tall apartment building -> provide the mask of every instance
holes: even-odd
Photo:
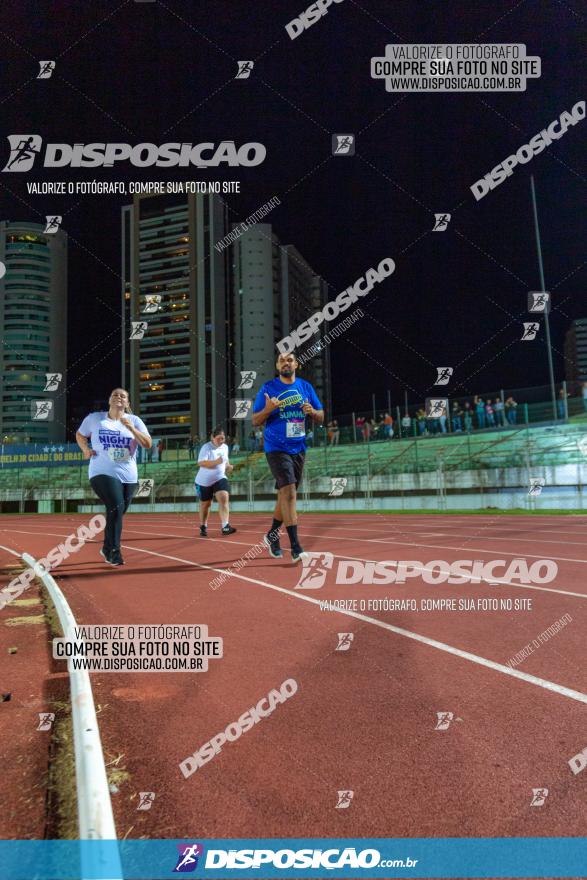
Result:
[[[250,228],[237,239],[232,247],[233,259],[233,303],[234,357],[236,368],[234,388],[238,389],[241,371],[254,371],[258,374],[253,389],[247,393],[251,396],[265,380],[271,378],[276,356],[276,341],[283,337],[283,296],[281,276],[282,268],[281,250],[277,236],[272,233],[271,225],[259,223]],[[236,390],[234,396],[240,396]]]
[[[0,282],[0,333],[2,340],[2,362],[0,370],[0,435],[4,443],[33,442],[37,443],[62,442],[66,434],[67,285],[67,235],[62,229],[50,234],[44,233],[45,226],[37,223],[2,221],[0,225],[0,260],[7,268]],[[33,419],[31,414],[37,410],[32,401],[53,401],[52,420]],[[48,373],[60,373],[62,378],[56,391],[44,391]]]
[[[245,231],[233,244],[233,306],[234,358],[236,364],[235,389],[239,387],[240,371],[255,371],[257,376],[253,389],[246,392],[247,397],[253,396],[262,383],[272,376],[277,353],[276,343],[324,305],[328,296],[328,286],[311,268],[303,257],[293,245],[281,245],[270,224],[259,223]],[[300,371],[300,375],[312,383],[327,409],[331,405],[329,352],[325,351],[310,360]],[[235,391],[235,396],[241,396],[241,392]]]
[[[587,380],[587,318],[574,320],[565,337],[564,349],[566,382],[569,384],[571,393],[577,393],[579,385]]]
[[[229,364],[229,313],[226,256],[213,246],[226,235],[226,208],[224,202],[214,195],[188,195],[184,196],[135,196],[133,204],[122,208],[123,325],[122,332],[122,384],[130,390],[132,406],[146,423],[152,436],[180,442],[193,435],[206,436],[216,423],[224,423],[228,412],[229,380],[232,369]],[[143,338],[131,338],[133,322],[147,324]]]

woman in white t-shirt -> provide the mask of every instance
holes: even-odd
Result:
[[[127,510],[138,487],[138,478],[136,456],[138,447],[151,448],[152,442],[148,430],[140,418],[131,412],[128,391],[117,387],[110,395],[108,411],[91,412],[83,421],[76,434],[76,440],[89,464],[89,475],[91,487],[106,506],[106,524],[104,532],[104,543],[100,553],[109,565],[119,566],[124,564],[120,550],[123,515]]]
[[[207,523],[211,505],[214,495],[218,503],[222,535],[234,534],[237,530],[229,525],[229,484],[225,474],[232,471],[233,467],[229,462],[229,454],[224,431],[221,427],[216,427],[211,433],[211,440],[201,447],[198,457],[199,468],[195,480],[196,491],[200,504],[200,537],[207,537]]]

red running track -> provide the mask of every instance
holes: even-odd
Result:
[[[302,515],[299,535],[306,550],[332,552],[335,562],[321,590],[295,590],[301,567],[262,554],[214,590],[210,582],[257,543],[270,524],[267,515],[235,514],[236,535],[222,537],[214,513],[207,540],[197,537],[196,517],[185,514],[128,514],[124,521],[124,568],[110,569],[100,560],[97,544],[91,543],[53,572],[80,624],[208,624],[210,635],[224,638],[224,659],[211,661],[208,673],[93,673],[92,680],[106,757],[129,775],[112,797],[119,837],[356,837],[545,836],[584,835],[587,773],[574,775],[567,762],[587,746],[587,685],[583,650],[587,607],[587,517],[326,515]],[[436,560],[550,558],[559,565],[556,580],[536,589],[507,584],[430,585],[415,577],[403,585],[336,585],[335,572],[339,560]],[[531,608],[523,611],[366,611],[358,617],[320,609],[320,599],[454,598],[531,600]],[[299,684],[297,693],[186,780],[177,765],[289,677]],[[1,522],[1,544],[39,558],[91,517],[79,516],[3,516]],[[507,661],[566,613],[572,621],[509,674]],[[157,795],[150,811],[137,811],[138,791],[153,791]],[[355,791],[349,809],[336,809],[338,789]],[[336,651],[339,631],[355,633],[349,651]],[[543,807],[531,806],[532,788],[550,789]],[[438,711],[455,715],[447,730],[436,730]]]

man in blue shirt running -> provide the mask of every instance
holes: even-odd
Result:
[[[298,363],[295,353],[279,354],[276,364],[278,376],[263,385],[259,391],[254,404],[252,422],[254,427],[264,425],[264,448],[269,467],[275,479],[278,493],[272,525],[264,540],[272,557],[280,559],[283,555],[279,541],[279,528],[285,524],[291,545],[292,561],[297,562],[307,557],[298,541],[297,528],[296,491],[302,478],[306,447],[305,419],[309,416],[317,425],[324,422],[324,411],[312,385],[303,379],[296,378]]]

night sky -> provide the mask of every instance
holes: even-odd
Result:
[[[585,98],[584,7],[575,0],[476,1],[408,0],[344,0],[292,42],[284,26],[307,6],[306,0],[210,0],[206,2],[70,2],[4,2],[0,15],[1,65],[2,166],[8,155],[7,133],[38,133],[48,142],[260,141],[268,147],[265,163],[252,169],[137,169],[125,163],[114,169],[36,169],[27,174],[0,174],[1,219],[43,221],[46,213],[61,213],[69,239],[69,411],[89,408],[119,382],[120,260],[120,206],[131,198],[97,195],[45,197],[26,193],[27,180],[241,180],[242,195],[227,197],[233,221],[243,219],[277,194],[282,202],[268,217],[282,243],[293,243],[330,286],[331,298],[389,255],[396,261],[396,272],[360,303],[367,316],[331,346],[335,414],[369,408],[373,391],[382,409],[388,388],[397,404],[407,388],[411,401],[424,400],[436,377],[436,365],[456,368],[449,392],[462,395],[548,383],[543,333],[535,343],[519,342],[528,291],[540,289],[528,176],[535,174],[547,288],[553,292],[551,323],[556,378],[563,379],[563,335],[573,319],[587,316],[586,283],[585,167],[587,120],[578,124],[477,203],[469,187],[575,103]],[[370,76],[370,57],[384,54],[387,42],[526,43],[528,53],[542,58],[542,78],[529,80],[526,92],[505,94],[392,94]],[[331,134],[355,133],[356,156],[332,157]],[[36,80],[41,58],[58,62],[51,80]],[[435,212],[453,213],[446,233],[432,233]],[[256,60],[249,80],[234,80],[238,60]]]

